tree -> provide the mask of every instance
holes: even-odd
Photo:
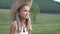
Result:
[[[38,4],[34,3],[33,3],[31,8],[31,12],[33,17],[34,23],[36,22],[36,16],[39,12],[39,8]]]

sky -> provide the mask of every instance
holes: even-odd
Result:
[[[60,2],[60,0],[55,0],[53,1]]]

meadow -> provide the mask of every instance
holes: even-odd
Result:
[[[33,34],[60,34],[60,14],[49,14],[39,13],[41,14],[37,14],[36,18],[36,22],[34,24],[33,20],[32,16],[33,17],[31,14],[32,18],[31,16],[33,30],[30,32]],[[0,9],[0,34],[9,34],[9,31],[12,21],[10,17],[10,10],[8,9]]]

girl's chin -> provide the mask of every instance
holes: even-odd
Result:
[[[28,19],[30,17],[25,17],[25,19]]]

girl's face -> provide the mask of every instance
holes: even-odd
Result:
[[[22,8],[19,15],[23,18],[28,19],[29,17],[29,10],[30,10],[29,6],[26,6],[22,7]]]

